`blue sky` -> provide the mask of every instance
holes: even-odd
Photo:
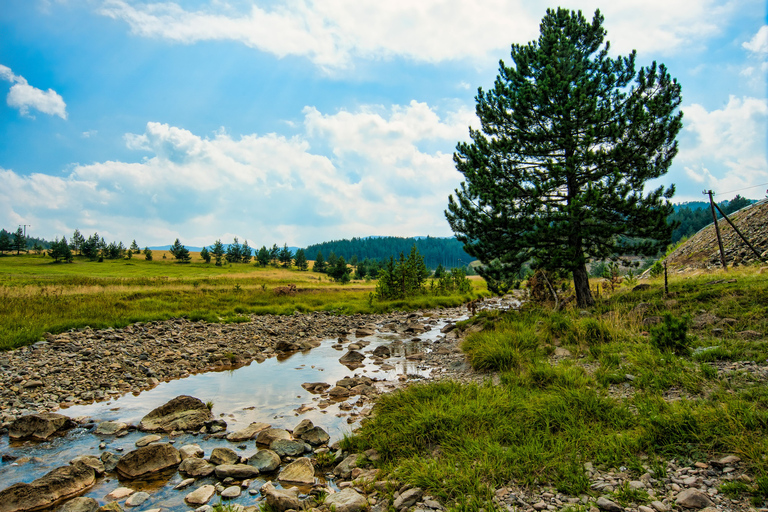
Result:
[[[45,238],[98,231],[105,239],[143,245],[169,244],[178,236],[184,244],[198,246],[236,237],[253,245],[305,245],[326,240],[371,235],[451,235],[443,214],[448,196],[462,181],[451,160],[456,143],[467,138],[468,126],[480,127],[473,110],[477,86],[490,87],[498,71],[499,58],[509,63],[509,44],[535,40],[546,5],[534,0],[424,0],[414,1],[330,0],[261,1],[241,0],[2,0],[0,26],[0,226],[10,230],[27,223],[31,234]],[[583,10],[588,19],[600,7],[614,55],[637,49],[639,64],[664,63],[683,86],[684,128],[679,137],[680,152],[663,183],[677,185],[676,201],[701,200],[704,188],[716,191],[718,201],[738,194],[761,199],[768,188],[768,99],[768,30],[765,0],[627,0],[608,2],[562,1],[559,6]]]

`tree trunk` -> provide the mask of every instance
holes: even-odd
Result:
[[[595,304],[594,302],[589,285],[589,276],[586,268],[586,264],[582,263],[581,265],[572,270],[577,303],[579,307],[589,307]]]

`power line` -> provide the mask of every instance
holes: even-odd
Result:
[[[733,191],[714,193],[723,195],[746,190],[763,186],[768,185],[768,182],[765,183],[756,185],[736,190],[731,190]]]

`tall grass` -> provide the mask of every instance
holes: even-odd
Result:
[[[271,267],[263,268],[243,264],[221,267],[201,263],[186,265],[157,261],[149,262],[135,259],[98,262],[77,261],[73,264],[56,264],[37,256],[0,257],[0,351],[38,341],[45,332],[57,333],[87,326],[94,328],[122,327],[132,323],[162,320],[181,316],[213,322],[240,322],[252,314],[290,314],[294,312],[329,311],[341,314],[380,313],[389,311],[458,306],[484,290],[484,282],[473,280],[474,292],[468,295],[436,296],[423,295],[407,300],[387,302],[371,302],[368,295],[375,289],[375,282],[356,281],[346,285],[333,284],[326,275]],[[291,283],[296,284],[299,291],[294,295],[276,295],[274,289]]]

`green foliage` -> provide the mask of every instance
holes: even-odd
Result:
[[[169,251],[179,263],[187,263],[191,261],[191,257],[188,250],[181,244],[178,238],[174,242],[169,249]]]
[[[489,289],[511,285],[524,263],[532,261],[534,267],[550,271],[564,269],[572,273],[578,306],[593,305],[585,262],[626,254],[655,255],[668,243],[672,229],[666,223],[674,188],[644,191],[646,181],[665,175],[677,151],[676,135],[682,127],[681,89],[662,64],[635,70],[635,53],[615,59],[609,56],[602,16],[597,10],[591,23],[579,13],[560,8],[546,10],[539,39],[524,45],[512,44],[512,67],[502,63],[493,89],[478,91],[476,111],[483,129],[470,131],[471,143],[458,143],[454,159],[465,180],[449,200],[446,218],[467,252],[485,264],[477,270],[489,283]]]
[[[286,243],[284,247],[279,251],[278,258],[283,267],[286,268],[290,267],[293,259],[291,252]]]
[[[13,246],[10,235],[4,230],[0,233],[0,254],[7,252],[10,252],[13,248]]]
[[[299,271],[308,271],[308,261],[306,257],[304,249],[298,249],[294,257],[294,264]]]
[[[256,255],[256,264],[262,267],[269,265],[270,259],[270,251],[265,247],[267,246],[262,246]]]
[[[26,239],[23,231],[20,226],[13,234],[12,244],[12,248],[16,250],[17,256],[22,250],[26,250]]]
[[[223,245],[220,240],[216,240],[212,246],[210,252],[210,254],[214,257],[216,266],[222,266],[222,260],[225,254],[225,250]]]
[[[313,272],[325,273],[327,266],[326,262],[321,251],[318,251],[313,266]]]
[[[327,273],[331,278],[338,282],[345,284],[349,282],[351,273],[343,256],[340,256],[336,261],[335,265],[328,268]]]
[[[650,335],[651,343],[658,349],[662,351],[670,351],[678,355],[687,355],[690,351],[687,334],[689,317],[675,318],[670,312],[664,314],[662,323],[652,326],[650,330]]]
[[[654,278],[662,275],[664,271],[664,269],[663,265],[661,261],[656,261],[651,267],[650,271],[649,272],[650,277]]]
[[[66,238],[62,237],[61,241],[57,238],[54,242],[52,242],[48,252],[49,256],[54,257],[54,262],[58,262],[60,259],[66,262],[72,261],[73,257],[71,250],[67,242]]]
[[[79,254],[82,247],[85,242],[84,236],[80,233],[79,229],[75,229],[75,230],[70,240],[70,248],[75,251]],[[138,254],[139,250],[138,245],[135,250]]]
[[[225,258],[227,262],[232,263],[239,263],[242,257],[241,250],[241,245],[240,245],[237,237],[234,237],[233,243],[229,244],[227,248]]]
[[[429,274],[422,257],[414,245],[407,259],[402,252],[397,262],[392,257],[379,272],[376,290],[376,299],[381,300],[401,299],[425,293],[425,282]]]
[[[143,252],[146,261],[152,261],[153,259],[153,254],[152,250],[147,247],[146,246]]]
[[[210,253],[207,248],[208,247],[203,247],[201,250],[200,255],[201,259],[206,262],[204,263],[210,263],[212,258]]]
[[[465,270],[462,268],[454,268],[447,272],[443,271],[441,275],[437,280],[437,285],[433,288],[433,293],[441,295],[453,293],[457,293],[464,294],[470,292],[471,286],[469,279],[467,279]]]
[[[248,244],[246,239],[240,248],[240,261],[247,264],[251,261],[253,250]]]

